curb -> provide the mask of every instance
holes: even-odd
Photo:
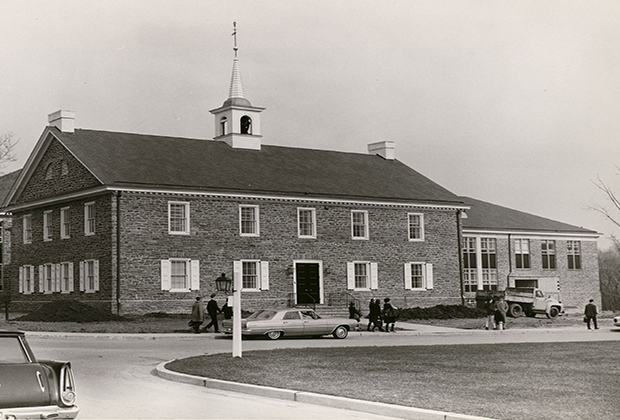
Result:
[[[216,389],[253,395],[324,406],[374,414],[411,420],[495,420],[490,418],[430,410],[384,403],[373,402],[342,397],[256,385],[213,379],[180,373],[169,370],[164,366],[174,360],[159,363],[155,369],[156,375],[167,380]]]

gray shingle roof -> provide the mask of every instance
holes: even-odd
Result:
[[[10,173],[0,176],[0,206],[3,205],[5,200],[17,178],[18,178],[21,172],[21,169]]]
[[[74,133],[63,133],[52,127],[53,134],[97,177],[106,185],[199,190],[269,194],[302,195],[312,197],[408,201],[441,204],[462,205],[459,197],[400,162],[387,160],[379,156],[363,154],[263,145],[261,150],[234,149],[222,142],[218,141],[76,129]]]
[[[471,206],[471,210],[467,210],[467,218],[462,220],[464,230],[471,229],[514,231],[529,231],[586,234],[597,234],[597,232],[546,218],[493,204],[468,197],[461,197],[465,204]]]

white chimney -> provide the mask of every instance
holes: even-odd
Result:
[[[374,154],[382,156],[385,160],[395,160],[395,143],[392,141],[382,141],[380,142],[368,144],[368,154]]]
[[[61,132],[66,133],[74,133],[75,129],[75,112],[71,111],[64,110],[60,110],[48,115],[48,121],[51,126],[58,128]]]

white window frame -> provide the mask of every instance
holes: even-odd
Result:
[[[247,205],[239,205],[239,228],[240,236],[245,237],[260,237],[260,224],[259,215],[260,213],[258,205]],[[255,220],[249,221],[243,219],[243,209],[251,209],[254,219]],[[244,223],[252,223],[253,229],[254,227],[254,232],[244,232]]]
[[[190,235],[190,203],[181,201],[168,201],[168,233],[172,235]],[[184,211],[184,225],[182,230],[173,230],[172,206],[182,206]]]
[[[39,265],[39,291],[45,294],[51,294],[57,291],[56,286],[56,272],[54,264],[48,264]]]
[[[378,290],[378,264],[368,261],[353,261],[351,262],[347,262],[347,286],[348,290],[359,291]],[[365,287],[358,287],[356,278],[359,277],[356,271],[356,267],[360,267],[365,266]]]
[[[19,293],[26,294],[30,294],[34,293],[34,286],[35,282],[34,273],[34,265],[25,265],[19,267]]]
[[[89,260],[81,261],[80,264],[80,291],[87,293],[94,293],[99,291],[99,260],[90,259]],[[91,286],[89,279],[89,270],[92,264],[93,270],[93,280]]]
[[[263,261],[255,259],[245,259],[243,260],[234,261],[233,266],[233,275],[235,284],[241,284],[241,290],[245,292],[259,292],[265,290],[269,290],[269,265],[268,261]],[[256,276],[256,281],[253,287],[243,287],[244,283],[244,277],[248,276],[248,274],[244,272],[244,264],[252,264],[255,266]]]
[[[53,213],[50,209],[49,211],[45,211],[43,214],[43,240],[46,241],[52,241],[53,236],[52,227],[52,217]]]
[[[65,294],[70,293],[74,291],[74,283],[73,262],[63,262],[58,265],[58,277],[57,279],[60,283],[60,293]]]
[[[410,242],[420,242],[424,241],[424,213],[408,213],[408,238]],[[417,227],[419,230],[419,237],[412,237],[412,227]],[[412,224],[412,218],[418,218],[419,224],[417,225]]]
[[[96,231],[96,213],[95,202],[84,203],[84,232],[85,236],[95,235]]]
[[[32,214],[28,214],[23,216],[22,220],[23,224],[23,242],[24,244],[28,244],[32,243]]]
[[[429,263],[419,262],[411,262],[405,263],[404,268],[404,288],[407,290],[418,291],[422,291],[429,290],[433,289],[433,264]],[[422,287],[413,287],[412,276],[413,271],[411,266],[417,266],[421,268],[422,280]]]
[[[64,207],[60,209],[60,238],[62,239],[66,239],[70,238],[70,230],[69,211],[70,207]]]
[[[369,240],[369,224],[368,226],[369,220],[368,211],[356,210],[351,210],[351,233],[352,239],[357,240]],[[356,225],[355,218],[357,214],[363,215],[364,224],[363,225],[364,231],[363,236],[356,236],[356,231],[355,227],[360,225]]]
[[[297,209],[298,223],[298,237],[301,238],[316,239],[316,208],[311,208],[301,207]],[[303,234],[302,231],[302,216],[301,218],[303,212],[310,212],[311,224],[311,234]]]
[[[187,293],[187,292],[200,290],[200,265],[199,260],[194,260],[187,258],[170,258],[168,259],[164,259],[160,261],[160,270],[161,289],[173,293]],[[185,264],[185,287],[179,288],[172,288],[172,262],[178,263],[180,262]]]

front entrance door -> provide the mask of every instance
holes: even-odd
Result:
[[[296,263],[296,284],[297,304],[309,304],[320,303],[320,294],[319,263]]]

